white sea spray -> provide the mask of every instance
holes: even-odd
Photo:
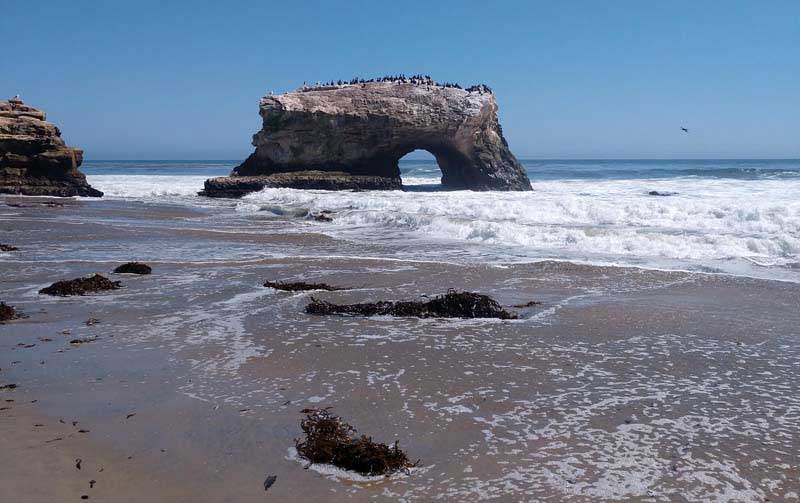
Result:
[[[268,220],[285,226],[286,232],[311,231],[354,242],[379,243],[402,249],[398,258],[444,261],[477,260],[488,264],[549,259],[652,268],[717,272],[794,281],[800,280],[800,198],[800,178],[791,171],[754,176],[733,168],[717,170],[726,176],[676,176],[660,178],[558,178],[534,181],[534,192],[494,192],[444,191],[438,186],[437,171],[421,164],[403,177],[408,191],[333,192],[269,188],[237,200],[214,200],[196,195],[208,176],[196,174],[89,174],[89,182],[106,193],[106,199],[128,199],[209,207],[235,207],[239,219],[250,220],[255,232]],[[324,210],[332,211],[333,223],[308,222],[308,215]],[[652,191],[670,196],[651,195]],[[273,226],[264,232],[275,233]]]
[[[487,256],[508,254],[509,247],[518,255],[534,257],[559,257],[586,260],[597,259],[626,261],[640,265],[660,266],[667,261],[685,261],[717,268],[720,261],[741,260],[761,266],[785,265],[797,262],[800,251],[800,201],[792,195],[800,192],[800,180],[696,180],[664,179],[660,180],[555,181],[536,183],[534,192],[370,192],[364,193],[268,189],[246,197],[238,208],[245,213],[265,204],[285,208],[302,208],[311,211],[329,210],[335,213],[335,224],[324,227],[325,232],[352,238],[360,235],[387,238],[394,234],[398,240],[427,239],[480,245]],[[678,192],[667,198],[648,194],[656,188],[664,192]]]

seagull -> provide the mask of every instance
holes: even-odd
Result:
[[[687,128],[683,127],[681,127],[681,130],[686,133],[689,133],[689,130]]]

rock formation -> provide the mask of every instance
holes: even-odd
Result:
[[[46,121],[45,112],[24,104],[22,100],[17,97],[6,101],[0,101],[0,193],[29,195],[34,196],[57,196],[61,197],[78,196],[102,197],[103,193],[91,187],[87,182],[85,177],[78,169],[82,161],[82,149],[66,146],[57,127]]]
[[[252,138],[256,151],[227,177],[208,180],[202,193],[209,196],[234,197],[266,187],[283,187],[337,189],[402,189],[398,160],[416,149],[426,150],[434,155],[442,172],[442,186],[447,189],[496,190],[531,190],[530,182],[524,170],[509,149],[497,118],[497,105],[493,93],[482,85],[467,89],[441,86],[431,82],[415,83],[403,79],[390,82],[371,82],[299,89],[285,94],[261,98],[260,105],[263,128]]]

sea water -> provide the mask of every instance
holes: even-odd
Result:
[[[401,173],[406,191],[333,192],[269,188],[236,201],[213,200],[196,195],[207,178],[227,175],[237,161],[87,161],[83,168],[91,184],[106,193],[106,198],[200,206],[217,213],[220,221],[233,220],[249,222],[257,233],[260,220],[271,220],[270,232],[275,232],[275,223],[285,222],[287,232],[296,231],[301,222],[315,231],[351,243],[378,244],[395,250],[391,255],[406,259],[503,263],[548,260],[720,273],[800,282],[800,160],[571,160],[521,161],[533,184],[533,192],[483,192],[442,190],[439,184],[441,173],[434,160],[402,160]],[[307,214],[324,210],[333,211],[333,223],[309,222]]]

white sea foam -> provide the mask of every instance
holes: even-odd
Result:
[[[534,182],[534,192],[481,192],[436,190],[437,179],[429,176],[408,176],[403,179],[412,191],[341,192],[268,189],[247,196],[236,205],[239,214],[290,220],[304,219],[309,211],[332,210],[335,214],[334,222],[319,226],[319,231],[356,240],[375,240],[406,245],[411,241],[426,242],[436,254],[428,256],[421,252],[417,258],[447,259],[463,257],[466,250],[484,260],[520,260],[549,258],[666,268],[713,270],[747,275],[775,277],[774,266],[781,268],[778,277],[799,279],[800,252],[800,179],[764,179],[754,180],[690,177],[653,179],[597,180],[565,180]],[[207,205],[208,199],[196,197],[206,176],[89,175],[89,182],[112,197],[151,199]],[[647,195],[652,191],[677,194],[667,197]],[[448,248],[436,247],[436,242],[454,245]],[[447,249],[457,253],[449,258]]]
[[[143,198],[160,198],[172,196],[195,196],[203,187],[204,181],[209,177],[203,176],[143,175],[90,175],[86,178],[92,186],[104,192],[106,197]]]
[[[404,240],[415,238],[453,240],[515,250],[514,254],[575,258],[634,259],[641,264],[650,260],[688,261],[698,265],[712,260],[718,268],[721,262],[740,259],[761,266],[796,264],[800,250],[800,201],[794,195],[800,193],[800,180],[714,180],[685,178],[656,180],[562,181],[535,183],[535,192],[523,193],[457,191],[453,192],[339,192],[268,189],[246,197],[239,209],[246,212],[265,204],[286,208],[327,209],[336,213],[334,224],[324,227],[334,233],[394,234]],[[650,190],[678,193],[669,197],[647,195]]]
[[[440,179],[435,177],[427,176],[415,176],[403,176],[402,181],[404,186],[420,186],[435,185],[440,183]]]

